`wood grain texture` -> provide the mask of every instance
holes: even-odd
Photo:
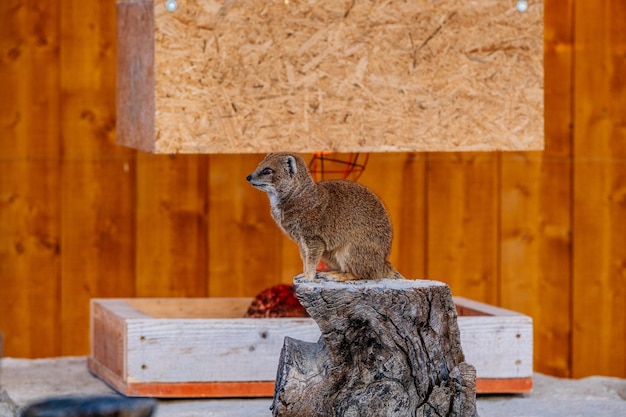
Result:
[[[506,392],[529,392],[532,387],[533,363],[534,354],[533,349],[533,319],[528,316],[512,311],[461,297],[454,297],[454,302],[458,312],[458,323],[461,334],[461,341],[466,361],[476,368],[477,376],[477,392],[489,393]],[[525,391],[521,391],[524,386],[528,387]]]
[[[268,381],[197,382],[181,383],[162,383],[130,381],[126,381],[114,373],[106,366],[93,357],[89,357],[87,361],[88,368],[93,374],[97,375],[118,392],[127,396],[136,397],[169,398],[224,398],[271,397],[274,391],[274,381]]]
[[[281,268],[282,244],[296,245],[286,238],[271,217],[269,203],[267,195],[253,188],[245,179],[251,173],[262,159],[263,155],[230,155],[225,157],[221,156],[211,156],[210,194],[209,211],[210,223],[221,227],[209,227],[209,260],[210,270],[209,295],[214,297],[225,296],[255,296],[264,289],[293,278],[281,276]]]
[[[127,367],[129,378],[135,381],[150,382],[237,381],[261,381],[272,380],[275,375],[278,363],[278,351],[286,334],[304,338],[312,343],[318,336],[318,330],[314,323],[300,319],[264,319],[261,323],[254,319],[223,319],[188,320],[182,319],[134,320],[128,324]],[[177,360],[171,361],[174,356]]]
[[[136,199],[135,203],[136,217],[136,234],[142,238],[136,242],[135,251],[136,266],[135,275],[135,294],[140,297],[160,297],[164,296],[181,297],[191,297],[206,296],[208,283],[206,256],[207,252],[208,182],[208,158],[204,156],[158,156],[140,153],[137,158]]]
[[[150,43],[154,36],[154,6],[153,1],[116,1],[117,24],[116,39],[117,48],[116,71],[117,78],[116,93],[116,115],[117,141],[133,148],[146,151],[154,151],[155,120],[156,116],[154,102],[155,89],[154,68],[154,50]]]
[[[95,346],[107,346],[108,349],[98,348],[93,351],[95,359],[125,383],[177,383],[200,382],[273,381],[278,363],[278,355],[285,335],[290,334],[311,342],[319,339],[319,330],[312,320],[294,318],[262,319],[242,318],[252,299],[245,298],[231,299],[208,298],[177,299],[173,298],[166,300],[152,299],[122,300],[92,300],[92,308],[99,313],[92,318],[92,327],[104,329],[102,333],[93,333]],[[111,356],[122,359],[123,368],[120,373],[108,364],[119,362],[109,360]],[[115,343],[118,334],[122,335],[124,343]],[[164,314],[163,303],[168,310],[171,314]],[[171,310],[177,306],[179,311]]]
[[[577,377],[595,373],[624,376],[626,372],[626,234],[626,106],[626,29],[623,23],[626,19],[626,3],[614,0],[605,0],[599,3],[575,2],[574,9],[576,49],[575,48],[574,111],[576,126],[574,133],[574,185],[573,192],[574,252],[572,281],[574,302],[573,311],[572,376]]]
[[[263,0],[234,4],[208,0],[186,2],[170,13],[159,1],[118,2],[123,20],[131,16],[130,9],[143,11],[133,26],[146,28],[143,39],[136,36],[141,30],[129,31],[121,41],[131,43],[121,49],[129,54],[123,61],[132,68],[121,71],[124,96],[140,102],[122,101],[128,110],[120,113],[122,128],[121,142],[162,153],[255,153],[279,150],[300,152],[331,151],[339,152],[528,149],[543,149],[542,0],[530,0],[526,13],[516,12],[514,4],[495,0],[483,0],[480,4],[450,0],[389,3],[378,1],[364,3],[327,1],[278,3],[269,7]],[[154,97],[145,94],[143,81],[153,86]]]
[[[498,303],[498,241],[499,221],[498,210],[499,196],[498,157],[495,153],[450,154],[436,153],[427,156],[427,189],[426,193],[427,209],[427,244],[426,276],[430,279],[442,280],[451,286],[453,294],[492,304]]]
[[[0,6],[0,285],[0,326],[5,335],[5,356],[36,357],[88,353],[87,303],[90,297],[130,296],[149,287],[152,274],[161,295],[172,285],[173,293],[205,291],[212,295],[251,296],[276,283],[289,282],[302,268],[296,245],[283,235],[270,218],[267,197],[250,187],[244,180],[263,155],[208,156],[206,190],[200,192],[198,166],[176,163],[159,165],[171,173],[168,180],[145,177],[159,175],[159,166],[142,165],[140,180],[134,153],[114,146],[115,104],[115,39],[114,4],[107,2],[39,2],[10,0]],[[536,369],[556,376],[582,376],[605,373],[626,376],[624,338],[624,213],[624,42],[624,7],[615,0],[602,0],[575,5],[570,1],[545,1],[546,152],[487,156],[475,154],[373,154],[361,181],[383,196],[392,216],[396,237],[391,255],[398,270],[410,277],[438,278],[450,282],[453,293],[509,307],[532,315],[535,320]],[[185,216],[181,228],[192,237],[179,251],[169,239],[175,227],[173,217],[143,204],[165,198],[174,207],[192,207],[197,214],[203,198],[209,210],[204,226],[195,216]],[[140,226],[151,242],[138,235],[137,214],[164,221]],[[160,189],[158,196],[147,197],[140,182]],[[151,264],[150,244],[157,250],[162,270]],[[204,253],[195,243],[201,234],[207,235]],[[185,273],[184,282],[177,283],[174,270]]]
[[[545,10],[546,23],[544,55],[546,70],[545,111],[546,147],[544,153],[503,153],[501,157],[501,220],[500,243],[501,250],[500,271],[500,301],[503,306],[531,315],[534,319],[535,333],[536,371],[566,377],[570,375],[572,317],[571,253],[572,237],[571,201],[572,195],[572,131],[573,117],[571,104],[573,91],[573,30],[572,1],[556,2]]]
[[[126,365],[124,351],[127,341],[123,317],[116,311],[103,306],[96,300],[90,301],[90,357],[97,358],[103,369],[107,369],[115,378],[125,379]],[[118,308],[121,303],[117,303],[113,302]],[[121,305],[122,309],[125,305]]]
[[[479,316],[459,317],[459,326],[462,330],[461,341],[466,357],[466,361],[476,368],[479,378],[492,379],[523,378],[532,378],[533,368],[533,348],[532,321],[529,316]]]
[[[561,203],[569,199],[570,165],[568,159],[535,154],[518,154],[514,155],[503,155],[502,164],[501,218],[500,299],[501,305],[531,315],[537,322],[535,342],[538,359],[538,370],[554,375],[568,376],[570,348],[568,341],[571,331],[571,323],[570,262],[571,231],[569,206]]]
[[[571,104],[573,91],[573,30],[572,1],[554,3],[545,9],[545,42],[544,55],[546,71],[545,108],[546,149],[543,153],[501,153],[500,216],[500,263],[499,280],[501,305],[514,310],[523,312],[533,317],[535,326],[534,344],[537,371],[564,377],[570,376],[572,317],[571,251],[572,237],[571,201],[572,195],[572,131],[573,117]]]
[[[318,278],[310,281],[301,275],[294,279],[297,297],[321,331],[321,337],[314,343],[290,337],[285,338],[277,371],[275,392],[271,409],[274,416],[303,416],[382,415],[389,416],[412,415],[437,415],[476,416],[476,369],[465,362],[455,308],[449,286],[437,281],[395,279],[361,280],[350,282],[323,282]]]
[[[60,327],[60,246],[61,232],[59,224],[61,205],[58,195],[61,188],[60,162],[59,77],[59,43],[58,0],[42,3],[35,1],[9,1],[0,3],[0,331],[4,332],[4,354],[16,352],[33,357],[51,356],[58,353],[61,341],[58,331]]]
[[[88,330],[89,299],[95,296],[133,296],[134,262],[134,152],[115,146],[115,6],[107,2],[63,0],[60,4],[61,41],[60,45],[61,91],[62,104],[60,116],[63,152],[62,156],[61,225],[62,284],[60,297],[62,301],[61,355],[73,355],[83,353],[89,347]]]
[[[512,378],[508,379],[477,379],[476,384],[476,394],[487,393],[505,393],[509,394],[520,393],[528,393],[532,391],[533,386],[533,382],[532,378]]]
[[[92,348],[89,363],[90,369],[121,392],[131,395],[173,397],[177,396],[216,397],[230,386],[230,396],[272,395],[276,369],[252,364],[260,360],[276,363],[283,345],[282,333],[314,342],[320,338],[319,329],[311,318],[257,319],[242,319],[253,298],[161,298],[91,299]],[[459,315],[458,322],[464,354],[470,363],[475,363],[480,392],[528,392],[532,386],[532,326],[530,317],[517,313],[463,298],[453,297]],[[240,382],[263,381],[270,383],[272,387],[225,384],[222,374]],[[207,359],[205,355],[220,355],[227,363],[240,362],[236,367],[228,366],[226,370],[218,361]],[[171,356],[174,352],[178,360],[172,363]],[[202,361],[205,365],[198,370],[197,363]],[[200,379],[184,381],[193,376]],[[258,394],[260,389],[266,389],[263,394]],[[212,341],[219,336],[220,341]],[[131,361],[141,362],[131,365]]]
[[[425,169],[426,163],[426,154],[412,153],[388,153],[374,155],[368,162],[367,168],[358,181],[372,190],[380,197],[389,213],[393,228],[394,235],[390,260],[396,269],[406,278],[421,278],[425,276],[426,258],[426,247],[425,243],[426,229],[425,193],[426,181]],[[398,186],[389,186],[389,184],[398,184]]]

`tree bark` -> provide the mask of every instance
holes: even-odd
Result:
[[[281,353],[272,408],[274,416],[288,417],[327,416],[476,416],[475,397],[475,369],[464,361],[457,321],[457,315],[449,287],[441,282],[392,279],[373,281],[327,282],[322,280],[308,281],[301,275],[294,279],[297,297],[320,328],[322,335],[317,343],[309,343],[287,337]]]

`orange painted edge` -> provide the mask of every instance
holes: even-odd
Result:
[[[504,378],[500,379],[490,378],[477,378],[476,383],[476,394],[509,394],[528,393],[532,391],[533,383],[532,377],[526,377],[524,378]]]
[[[134,396],[179,397],[209,398],[214,397],[272,397],[274,393],[274,381],[249,381],[247,382],[213,382],[191,383],[132,383],[127,385],[127,395]],[[531,377],[526,378],[494,379],[476,379],[476,394],[507,394],[528,393],[532,391],[533,382]]]
[[[127,385],[126,395],[133,396],[178,397],[211,398],[240,397],[272,397],[274,393],[274,381],[259,381],[249,382],[214,382],[192,383],[132,383]],[[510,379],[476,379],[476,394],[507,394],[528,393],[532,391],[532,378],[514,378]]]
[[[127,382],[112,372],[106,367],[93,358],[89,357],[87,362],[88,368],[91,372],[104,381],[117,391],[127,396],[167,398],[227,398],[272,397],[274,393],[274,381],[211,382],[158,383],[134,382]],[[492,379],[478,378],[476,382],[476,394],[514,394],[531,392],[533,384],[531,376],[524,378],[512,378]]]
[[[146,396],[164,398],[227,398],[240,397],[244,398],[255,397],[273,397],[274,393],[274,381],[245,381],[241,382],[207,382],[173,383],[131,383],[127,385],[125,394],[129,396],[137,396],[142,397]]]

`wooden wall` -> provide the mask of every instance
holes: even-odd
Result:
[[[88,302],[91,297],[133,297],[252,296],[267,286],[289,281],[302,268],[295,245],[283,237],[270,218],[267,197],[244,182],[262,156],[153,156],[115,146],[115,1],[37,0],[0,2],[0,329],[5,333],[5,356],[42,357],[88,353]],[[553,375],[579,377],[594,374],[626,376],[626,25],[626,3],[620,0],[602,0],[582,2],[547,0],[545,4],[545,53],[546,151],[533,153],[373,154],[361,181],[379,193],[390,210],[396,230],[392,261],[405,276],[439,279],[449,283],[454,293],[527,313],[535,319],[535,369]]]

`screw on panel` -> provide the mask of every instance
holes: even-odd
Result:
[[[170,12],[174,12],[177,8],[177,2],[174,0],[167,0],[166,5],[166,9]]]

